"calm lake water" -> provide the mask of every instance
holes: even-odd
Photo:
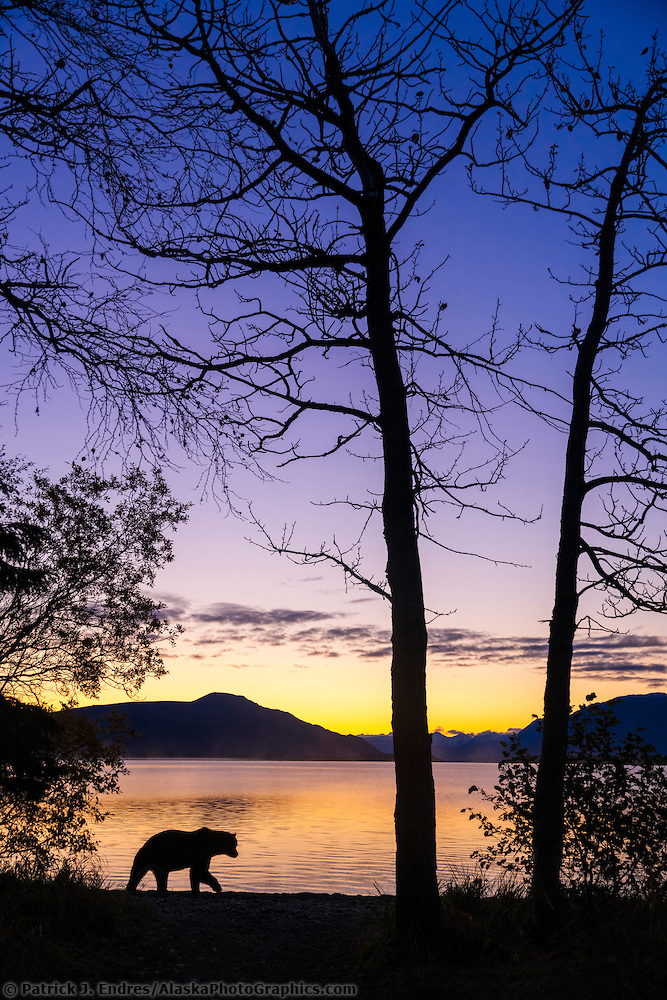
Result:
[[[150,835],[167,828],[193,830],[203,826],[237,833],[239,858],[215,857],[210,865],[224,889],[275,892],[337,892],[363,894],[394,893],[394,845],[393,814],[395,790],[393,764],[386,762],[267,762],[228,760],[128,760],[129,774],[122,780],[121,795],[105,797],[103,804],[114,812],[96,831],[106,876],[113,887],[125,886],[134,854]],[[486,843],[476,824],[460,812],[467,806],[479,807],[479,796],[468,796],[468,789],[473,783],[490,791],[497,780],[496,764],[435,763],[433,767],[436,790],[438,867],[442,879],[472,867],[470,852]],[[168,886],[172,889],[189,889],[188,871],[171,873]],[[155,889],[155,881],[149,873],[140,888]]]

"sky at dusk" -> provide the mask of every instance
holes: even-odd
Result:
[[[391,727],[389,606],[361,586],[345,585],[341,572],[325,565],[300,565],[264,550],[257,526],[231,513],[206,490],[205,471],[174,451],[175,468],[165,474],[177,499],[193,503],[189,521],[174,537],[174,561],[157,576],[155,594],[166,603],[168,618],[183,625],[184,633],[164,655],[169,676],[145,683],[140,697],[150,700],[192,700],[212,691],[231,692],[343,733],[387,733]],[[507,467],[504,480],[484,497],[489,505],[518,513],[530,524],[441,504],[432,515],[430,529],[444,547],[424,541],[421,547],[429,625],[428,705],[430,729],[476,731],[527,725],[542,706],[548,618],[551,611],[565,437],[517,407],[506,406],[495,415],[494,430],[518,452]],[[445,329],[463,341],[488,330],[499,301],[499,323],[508,336],[522,323],[567,330],[573,322],[567,289],[549,278],[548,268],[567,276],[581,263],[563,222],[523,208],[504,209],[492,200],[471,194],[462,169],[440,182],[430,212],[413,224],[410,236],[424,241],[424,263],[450,258],[432,282],[432,298],[448,301]],[[334,535],[343,547],[354,541],[359,517],[331,499],[361,498],[382,489],[379,461],[338,456],[273,470],[274,480],[263,480],[244,468],[233,471],[229,486],[238,497],[251,501],[255,516],[279,539],[284,525],[294,526],[294,542],[313,548]],[[577,705],[592,690],[603,700],[620,694],[667,690],[667,618],[644,615],[623,622],[619,634],[579,633],[574,660],[572,699]],[[3,439],[8,454],[22,454],[55,477],[85,451],[86,403],[77,401],[66,387],[54,387],[35,413],[35,399],[23,396],[15,412],[11,398],[0,412]],[[595,0],[588,4],[591,20],[605,27],[610,55],[631,66],[658,27],[667,45],[667,8],[662,0]],[[522,373],[566,391],[570,356],[533,353],[516,361]],[[667,359],[663,352],[629,366],[627,378],[660,396]],[[379,523],[372,524],[364,540],[364,567],[381,579],[385,557]],[[190,302],[175,302],[170,324],[180,337],[202,322]],[[32,225],[46,234],[59,225],[53,205],[32,208]],[[122,692],[105,690],[102,702],[126,701]],[[323,428],[314,425],[310,432],[315,440]],[[344,371],[325,376],[344,381]]]

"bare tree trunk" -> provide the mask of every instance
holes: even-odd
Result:
[[[399,942],[427,946],[434,941],[439,926],[440,904],[436,872],[435,799],[426,703],[426,668],[427,636],[415,504],[411,435],[407,407],[407,395],[398,356],[391,303],[391,242],[387,234],[385,211],[385,180],[382,167],[367,151],[360,140],[355,115],[336,53],[327,36],[326,14],[319,3],[309,0],[310,17],[325,60],[325,76],[338,103],[346,150],[356,168],[363,192],[359,208],[366,254],[366,307],[368,336],[378,392],[384,473],[382,513],[387,556],[387,577],[392,603],[392,719],[396,782],[395,826],[396,838],[396,929]]]
[[[560,875],[564,830],[564,787],[570,706],[570,679],[578,601],[577,571],[580,548],[581,512],[585,489],[585,463],[590,409],[592,361],[595,356],[596,343],[591,351],[580,350],[574,377],[572,414],[569,432],[556,573],[556,594],[550,628],[544,708],[542,752],[536,783],[533,818],[533,869],[532,892],[544,924],[556,917],[560,909]]]
[[[395,827],[396,833],[396,918],[398,939],[427,945],[435,939],[439,923],[440,905],[436,873],[435,802],[426,701],[426,662],[427,636],[417,528],[415,518],[413,468],[406,391],[398,359],[391,311],[390,252],[384,224],[381,171],[377,170],[376,182],[368,193],[364,229],[367,251],[367,296],[368,330],[380,404],[380,417],[384,464],[383,524],[387,553],[387,577],[392,600],[392,710],[396,783]]]
[[[572,412],[569,430],[556,576],[556,595],[550,629],[544,709],[542,754],[537,776],[533,815],[533,870],[532,889],[538,912],[545,928],[558,919],[561,909],[560,873],[563,849],[564,825],[564,783],[567,758],[570,682],[574,635],[577,627],[578,590],[578,561],[582,546],[582,506],[588,487],[586,477],[587,442],[594,382],[594,367],[609,320],[609,311],[615,284],[615,250],[622,200],[632,162],[641,141],[644,119],[654,97],[652,90],[638,108],[635,124],[610,187],[604,221],[600,229],[598,268],[592,317],[585,336],[579,345],[573,384]]]

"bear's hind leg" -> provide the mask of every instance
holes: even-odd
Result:
[[[194,867],[190,869],[190,880],[191,890],[193,894],[199,894],[200,876],[200,870]]]
[[[155,876],[157,884],[157,889],[158,893],[163,894],[167,893],[168,870],[154,868],[153,872]]]

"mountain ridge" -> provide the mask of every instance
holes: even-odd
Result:
[[[611,707],[619,721],[618,728],[623,735],[640,729],[640,734],[645,742],[653,745],[659,754],[667,756],[667,693],[654,693],[642,695],[625,695],[598,703],[604,707]],[[541,737],[539,730],[541,720],[536,719],[520,732],[521,744],[532,754],[538,756],[541,751]]]
[[[126,757],[151,758],[204,758],[258,760],[391,760],[393,755],[393,734],[353,736],[340,734],[302,720],[283,710],[266,708],[243,696],[212,692],[190,702],[178,701],[134,702],[87,706],[73,710],[94,719],[102,718],[113,711],[125,715],[128,724],[139,734],[126,748]],[[496,763],[502,759],[503,745],[513,731],[518,733],[521,744],[537,756],[542,750],[538,719],[526,726],[503,732],[459,733],[449,736],[437,731],[432,734],[433,761],[479,763]],[[642,695],[626,695],[600,704],[609,705],[611,701],[623,734],[643,727],[642,737],[667,757],[667,693]]]
[[[95,720],[103,718],[111,712],[121,713],[136,734],[126,746],[125,755],[130,758],[218,758],[256,760],[388,760],[387,756],[359,737],[342,735],[303,721],[282,710],[266,708],[242,696],[213,692],[192,701],[134,702],[86,706],[72,710]]]
[[[521,743],[531,754],[539,756],[541,749],[540,720],[536,719],[523,729],[514,728],[504,732],[485,731],[477,734],[458,734],[454,736],[447,736],[437,731],[432,734],[432,751],[434,759],[446,762],[497,763],[503,758],[503,744],[513,732],[518,734]],[[621,696],[599,703],[605,707],[611,705],[619,721],[619,729],[623,734],[640,729],[644,730],[641,734],[645,742],[652,744],[660,754],[667,756],[667,693],[653,693]],[[386,753],[393,753],[393,739],[391,734],[381,734],[376,736],[366,734],[364,738]]]

